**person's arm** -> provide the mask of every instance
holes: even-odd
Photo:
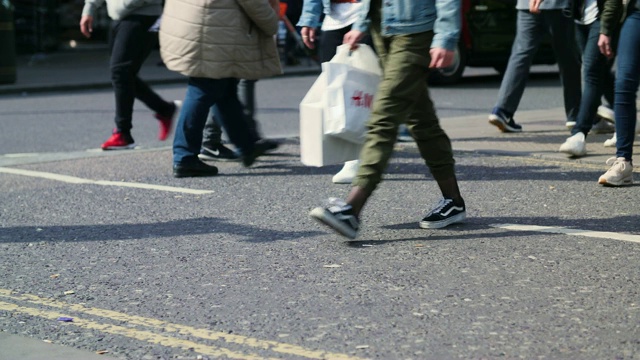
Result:
[[[453,63],[455,49],[459,39],[461,28],[461,0],[436,0],[436,7],[437,17],[434,26],[434,37],[431,45],[430,54],[431,59],[430,68],[445,68],[449,66]]]
[[[85,3],[82,12],[80,23],[80,28],[81,32],[85,37],[90,38],[91,34],[93,30],[93,21],[95,14],[96,10],[104,3],[104,0],[85,0]]]
[[[350,31],[346,33],[343,39],[343,44],[348,44],[353,51],[358,47],[358,43],[362,40],[368,31],[370,24],[370,20],[368,16],[370,7],[370,1],[364,1],[360,9],[356,22],[352,26]]]
[[[616,30],[617,30],[622,19],[623,9],[623,5],[622,0],[605,0],[600,18],[601,22],[600,27],[600,33],[605,35],[610,36],[614,35]]]
[[[530,4],[529,7],[530,12],[534,14],[539,14],[540,12],[540,7],[542,3],[545,0],[530,0],[529,3]]]
[[[612,47],[612,38],[620,25],[620,21],[622,20],[623,8],[622,0],[605,0],[601,16],[600,17],[601,22],[600,27],[600,34],[598,42],[598,46],[602,54],[611,59],[615,54],[614,49]]]
[[[437,16],[434,26],[434,37],[430,48],[439,48],[451,51],[455,50],[458,42],[461,30],[461,0],[435,0]]]
[[[316,28],[321,27],[320,19],[323,7],[321,0],[304,0],[300,18],[297,24],[297,26],[301,27],[301,36],[304,43],[307,47],[311,49],[315,48],[316,32]]]

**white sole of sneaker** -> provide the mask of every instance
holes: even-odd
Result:
[[[586,155],[586,150],[583,152],[577,152],[570,150],[561,148],[559,151],[560,152],[565,154],[570,157],[581,157]]]
[[[354,178],[354,177],[339,177],[334,176],[332,179],[332,183],[337,184],[351,184]]]
[[[236,162],[240,161],[240,158],[239,157],[234,159],[224,158],[222,158],[210,156],[203,154],[198,154],[198,158],[203,161],[211,161],[230,162]]]
[[[613,110],[605,107],[603,106],[599,106],[597,110],[597,115],[599,116],[603,119],[611,123],[615,123],[615,114]]]
[[[319,222],[331,228],[339,234],[343,236],[351,239],[355,239],[357,235],[357,232],[334,217],[330,212],[323,208],[319,207],[314,209],[309,213],[310,217]]]
[[[607,179],[600,178],[598,182],[600,185],[607,186],[616,187],[633,185],[633,180],[632,176],[630,177],[625,178],[618,182],[613,182],[605,180]]]
[[[466,211],[451,217],[447,219],[436,222],[430,222],[420,221],[419,226],[424,229],[436,229],[445,227],[452,224],[462,222],[466,217]]]
[[[133,149],[137,146],[136,145],[135,143],[124,146],[111,146],[103,148],[101,149],[105,151],[112,150],[124,150]]]

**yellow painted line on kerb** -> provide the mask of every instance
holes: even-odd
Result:
[[[0,173],[4,173],[25,176],[34,177],[63,182],[74,184],[89,184],[105,186],[110,186],[136,188],[151,190],[183,193],[199,195],[213,193],[213,190],[200,190],[185,188],[160,185],[142,183],[99,180],[94,180],[71,176],[52,173],[35,171],[20,169],[0,167]]]
[[[199,344],[195,342],[161,335],[147,331],[136,330],[120,326],[100,323],[75,317],[73,322],[68,324],[82,328],[93,330],[97,330],[104,333],[123,336],[169,347],[192,351],[201,354],[219,357],[223,356],[234,359],[264,359],[264,357],[254,354],[247,354],[235,352],[228,349],[221,348]],[[69,315],[58,312],[43,310],[29,307],[25,307],[0,301],[0,310],[10,311],[50,319],[56,319],[60,317]]]
[[[132,325],[143,326],[159,330],[165,334],[170,333],[197,337],[208,340],[221,341],[278,353],[297,356],[305,358],[314,359],[359,360],[360,358],[350,356],[346,354],[307,349],[299,346],[273,341],[260,339],[197,328],[134,315],[130,315],[110,310],[87,307],[82,305],[65,303],[28,294],[13,295],[10,290],[0,289],[0,298],[9,299],[15,301],[22,301],[40,305],[62,309],[66,311],[75,312],[106,318],[117,321],[122,321]],[[135,335],[139,332],[134,329],[125,328],[130,335],[118,334],[138,339]],[[170,338],[176,344],[180,344],[183,340]],[[165,346],[173,346],[158,342],[158,344]],[[109,325],[103,325],[107,328],[113,328]],[[63,316],[69,316],[69,314],[55,316]],[[142,340],[153,342],[145,338]],[[143,332],[145,337],[148,332]],[[183,347],[177,345],[173,347]]]

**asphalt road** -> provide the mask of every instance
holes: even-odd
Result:
[[[356,241],[346,242],[308,219],[308,211],[330,196],[345,196],[349,186],[331,184],[331,177],[340,167],[308,168],[299,163],[298,105],[314,77],[287,77],[258,82],[258,118],[267,136],[286,139],[279,151],[248,169],[234,163],[219,163],[221,175],[214,178],[174,179],[171,175],[171,149],[155,139],[157,129],[148,109],[136,106],[133,135],[141,150],[111,153],[95,151],[112,128],[112,95],[109,90],[0,97],[0,169],[19,169],[0,173],[0,330],[34,338],[123,359],[268,358],[297,359],[491,359],[495,358],[608,359],[640,359],[640,197],[637,187],[610,189],[596,186],[595,181],[602,170],[586,163],[561,162],[483,152],[456,151],[460,186],[469,210],[466,223],[439,230],[424,230],[416,226],[422,215],[440,197],[413,144],[399,144],[384,181],[364,210],[362,233]],[[497,76],[471,77],[455,87],[431,89],[443,122],[454,116],[486,114],[493,105],[499,84]],[[562,107],[557,78],[543,74],[532,78],[520,111]],[[166,98],[183,98],[183,85],[156,87]],[[56,321],[61,316],[73,317],[73,323]]]

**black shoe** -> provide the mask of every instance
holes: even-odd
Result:
[[[254,143],[254,149],[251,154],[242,156],[242,162],[245,167],[250,167],[255,161],[258,157],[263,155],[274,145],[270,141],[260,140]]]
[[[256,142],[264,144],[265,148],[265,152],[270,152],[275,150],[281,145],[276,140],[268,139],[261,139]]]
[[[310,213],[310,217],[329,227],[341,235],[351,239],[355,239],[359,228],[359,221],[353,213],[352,207],[341,200],[334,198],[330,198],[328,206],[315,208]]]
[[[515,122],[512,116],[510,116],[503,111],[497,108],[489,115],[489,123],[499,128],[503,132],[508,132],[513,133],[518,132],[522,132],[522,126],[516,123]]]
[[[454,205],[453,199],[443,198],[422,220],[418,225],[422,228],[442,228],[454,223],[462,222],[466,217],[466,209],[463,201],[461,206]]]
[[[175,164],[173,167],[173,176],[177,178],[190,177],[210,176],[214,176],[218,174],[218,168],[214,166],[208,165],[200,161],[196,161],[191,163],[185,164]]]
[[[235,161],[239,160],[239,155],[232,150],[226,147],[222,144],[217,144],[212,147],[208,147],[202,146],[201,151],[198,157],[200,160],[221,161]]]

